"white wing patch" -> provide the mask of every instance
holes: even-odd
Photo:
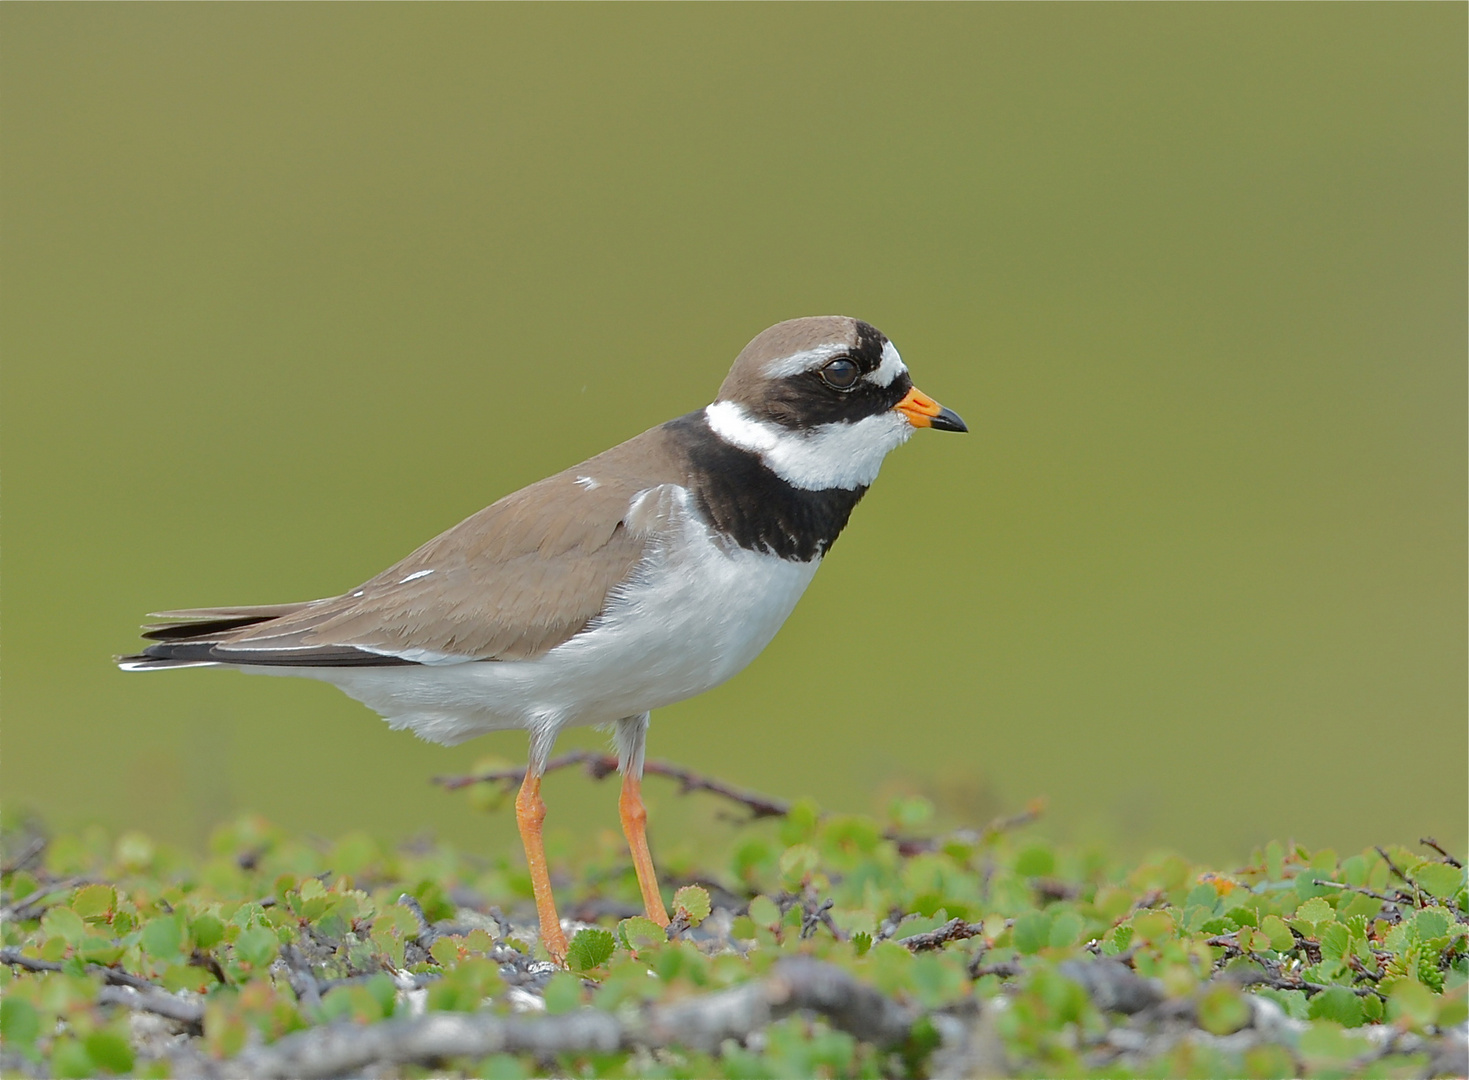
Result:
[[[419,579],[434,573],[435,569],[424,569],[408,575],[401,579],[398,583],[403,584]]]
[[[590,491],[594,490],[600,487],[600,482],[593,477],[580,475],[575,477],[574,482],[585,490]]]
[[[902,414],[889,410],[852,423],[840,422],[826,424],[804,432],[753,418],[736,402],[721,401],[708,406],[704,412],[712,430],[726,442],[758,454],[765,465],[791,485],[806,490],[853,489],[872,485],[887,454],[907,440],[916,430]]]

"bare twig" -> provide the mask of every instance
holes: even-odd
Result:
[[[13,859],[0,866],[0,874],[8,875],[16,872],[27,865],[43,852],[47,843],[44,837],[37,836],[31,838],[20,851],[16,853]]]
[[[1412,883],[1402,870],[1395,864],[1384,848],[1379,845],[1375,845],[1374,849],[1383,859],[1386,862],[1392,873],[1405,883],[1412,885]]]
[[[753,819],[788,816],[792,806],[791,802],[735,786],[667,761],[649,760],[644,763],[644,774],[664,777],[678,782],[680,795],[703,790],[745,807]],[[884,831],[884,838],[897,843],[900,854],[907,856],[937,850],[950,843],[977,845],[1034,822],[1045,812],[1045,801],[1037,798],[1019,813],[996,818],[981,829],[962,829],[937,837],[910,837],[891,830]],[[573,751],[552,758],[546,763],[545,773],[580,765],[591,778],[601,780],[617,771],[616,756],[593,751]],[[433,781],[449,791],[479,783],[520,784],[525,779],[525,767],[513,767],[476,774],[435,777]]]
[[[1323,879],[1313,879],[1312,883],[1319,886],[1330,887],[1362,894],[1378,900],[1398,906],[1412,903],[1412,897],[1403,898],[1401,894],[1397,897],[1388,896],[1363,887],[1346,884]]]
[[[679,782],[681,795],[700,790],[717,795],[745,807],[754,818],[787,816],[792,806],[789,802],[733,786],[666,761],[650,760],[644,763],[644,774],[665,777]],[[546,764],[545,773],[581,764],[591,778],[601,780],[617,771],[617,760],[615,756],[592,751],[574,751],[550,759]],[[525,767],[518,767],[471,775],[435,777],[434,782],[450,791],[477,783],[519,784],[525,777]]]
[[[900,854],[907,856],[936,851],[952,843],[975,846],[988,842],[1002,835],[1033,823],[1043,815],[1046,805],[1044,799],[1035,799],[1025,809],[1015,814],[997,817],[981,829],[960,829],[935,837],[913,837],[901,835],[892,830],[885,831],[884,837],[896,843]]]
[[[1275,989],[1290,990],[1301,990],[1309,997],[1333,988],[1331,986],[1269,973],[1262,971],[1228,972],[1220,976],[1221,980],[1235,983],[1242,986],[1255,985],[1265,985]],[[1353,986],[1344,988],[1361,997],[1374,996],[1386,1000],[1386,996],[1372,987]]]
[[[882,1047],[896,1046],[907,1039],[915,1014],[837,967],[806,958],[794,958],[778,963],[769,977],[732,989],[649,1008],[641,1014],[615,1014],[587,1009],[556,1016],[506,1017],[485,1013],[438,1013],[366,1026],[344,1023],[315,1028],[290,1035],[269,1046],[253,1048],[234,1059],[215,1064],[201,1059],[195,1063],[206,1076],[255,1078],[363,1075],[379,1066],[413,1062],[427,1064],[460,1057],[478,1059],[494,1053],[561,1054],[678,1045],[713,1053],[725,1039],[743,1039],[779,1018],[804,1009],[819,1013],[833,1026]]]
[[[166,994],[166,990],[146,980],[122,970],[94,963],[85,965],[89,973],[100,975],[108,984],[142,990],[155,991]],[[31,972],[55,972],[64,970],[64,965],[56,961],[50,961],[24,956],[18,948],[10,947],[0,949],[0,964],[15,966]]]
[[[1462,869],[1464,864],[1456,858],[1441,846],[1432,836],[1420,838],[1419,843],[1423,845],[1431,848],[1440,854],[1447,863],[1456,868]]]
[[[203,1031],[204,1010],[202,1005],[179,998],[162,990],[140,990],[125,986],[104,986],[97,995],[99,1003],[117,1005],[140,1011],[145,1011],[177,1021],[186,1025],[191,1034],[200,1035]]]
[[[417,926],[417,935],[415,940],[426,949],[441,935],[430,924],[418,900],[410,894],[403,893],[398,897],[397,904],[408,909],[413,916]]]
[[[982,925],[969,923],[960,918],[955,918],[934,930],[898,939],[897,943],[914,952],[926,951],[939,948],[950,941],[962,940],[982,935],[983,931]]]
[[[57,893],[67,891],[77,886],[90,883],[91,879],[84,877],[70,877],[57,880],[48,885],[41,886],[26,896],[2,908],[6,918],[18,921],[26,921],[36,918],[52,905],[46,905],[41,902]]]

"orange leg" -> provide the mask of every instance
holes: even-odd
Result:
[[[545,807],[540,795],[541,777],[528,771],[516,799],[517,822],[524,846],[539,918],[541,937],[552,957],[559,964],[564,964],[568,946],[556,910],[542,838],[542,826],[545,815]]]
[[[628,842],[648,918],[661,926],[668,926],[669,920],[659,889],[645,831],[647,814],[641,798],[640,779],[629,770],[624,772],[619,804],[622,827]]]

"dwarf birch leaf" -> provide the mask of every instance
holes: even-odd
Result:
[[[1465,884],[1465,870],[1442,863],[1426,863],[1411,871],[1415,881],[1425,890],[1436,897],[1445,899],[1451,897]]]
[[[674,895],[673,902],[676,910],[684,914],[691,926],[699,926],[711,913],[711,902],[708,892],[700,886],[692,885],[680,888]]]
[[[641,915],[622,920],[618,925],[618,935],[626,947],[633,952],[667,942],[667,932],[651,920]]]
[[[259,969],[267,966],[274,958],[279,948],[279,940],[274,932],[264,927],[254,927],[241,932],[234,944],[235,957]]]
[[[1308,1005],[1308,1014],[1311,1019],[1324,1019],[1334,1021],[1347,1028],[1360,1026],[1364,1019],[1362,1000],[1346,986],[1332,986],[1311,999]]]
[[[566,959],[569,966],[578,971],[587,971],[605,964],[612,955],[615,945],[613,934],[607,930],[588,928],[578,932],[570,943]]]
[[[93,884],[79,889],[72,901],[71,908],[76,914],[84,919],[95,920],[104,920],[116,904],[116,891],[111,885]]]

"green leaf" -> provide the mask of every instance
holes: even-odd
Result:
[[[172,916],[158,916],[144,925],[141,935],[141,942],[143,949],[155,958],[166,959],[176,956],[181,950],[183,942],[183,932],[177,919]]]
[[[61,1080],[83,1080],[97,1075],[97,1068],[81,1043],[71,1037],[56,1040],[50,1062],[50,1075]]]
[[[7,993],[0,1001],[0,1041],[13,1050],[26,1051],[32,1047],[39,1032],[39,1020],[37,1012],[31,1004],[15,997],[13,993]]]
[[[1327,960],[1340,960],[1351,951],[1351,934],[1347,927],[1339,923],[1330,923],[1323,926],[1318,926],[1318,936],[1323,956]]]
[[[865,931],[859,931],[852,934],[850,939],[856,955],[859,958],[863,957],[872,947],[873,941],[872,935]]]
[[[1271,947],[1278,952],[1287,952],[1293,949],[1295,945],[1295,940],[1289,929],[1280,917],[1274,914],[1265,916],[1261,921],[1260,929],[1269,938]]]
[[[1394,984],[1389,995],[1389,1015],[1396,1019],[1403,1019],[1420,1029],[1433,1022],[1437,1015],[1438,1003],[1432,991],[1421,983],[1410,979],[1404,979]]]
[[[913,829],[921,826],[930,820],[934,813],[934,805],[929,799],[915,796],[895,798],[890,804],[889,813],[894,824],[904,829]]]
[[[677,890],[673,899],[675,910],[683,915],[691,926],[698,926],[710,915],[712,907],[708,891],[697,885],[689,885]]]
[[[1271,840],[1267,845],[1264,853],[1267,876],[1270,881],[1281,881],[1284,876],[1283,864],[1284,860],[1284,849],[1278,841]]]
[[[531,1075],[526,1066],[522,1064],[519,1058],[510,1054],[496,1054],[484,1059],[471,1074],[486,1080],[526,1080]],[[481,787],[489,787],[492,785],[477,785]]]
[[[1452,996],[1446,994],[1439,999],[1439,1010],[1434,1024],[1442,1031],[1463,1024],[1469,1017],[1469,1002],[1462,991],[1456,995]]]
[[[160,979],[166,989],[173,993],[182,990],[193,992],[202,992],[208,989],[215,981],[203,968],[182,963],[173,963],[166,967]]]
[[[1314,924],[1335,921],[1335,910],[1323,899],[1316,897],[1306,901],[1299,906],[1295,913],[1295,918]]]
[[[750,901],[748,913],[749,917],[757,926],[770,928],[779,924],[781,917],[779,908],[771,898],[762,894],[755,897]]]
[[[449,968],[455,966],[459,959],[459,939],[449,936],[443,936],[434,941],[429,950],[430,954],[442,968]]]
[[[553,1015],[563,1014],[572,1011],[581,1005],[582,997],[582,984],[580,976],[565,971],[554,974],[544,988],[543,995],[547,1013]]]
[[[1313,1022],[1299,1037],[1298,1047],[1301,1053],[1307,1060],[1337,1063],[1353,1059],[1368,1049],[1370,1045],[1360,1038],[1347,1035],[1342,1028],[1333,1022],[1317,1020]]]
[[[915,956],[910,971],[910,981],[913,992],[921,1004],[929,1008],[936,1008],[949,1003],[963,995],[967,988],[968,980],[961,964],[949,956],[939,952],[930,952]]]
[[[1431,908],[1425,908],[1418,913],[1414,920],[1414,926],[1419,940],[1425,942],[1448,935],[1449,920],[1443,911]]]
[[[618,925],[618,936],[626,948],[634,952],[643,949],[667,943],[667,931],[646,917],[636,916],[622,920]]]
[[[84,962],[110,965],[117,962],[126,951],[125,946],[118,944],[109,938],[98,935],[89,935],[76,945],[76,953]]]
[[[1050,937],[1051,917],[1044,911],[1031,911],[1023,914],[1016,918],[1012,931],[1012,941],[1016,949],[1022,954],[1029,955],[1036,953],[1048,945]]]
[[[1176,931],[1173,918],[1167,911],[1149,911],[1134,916],[1132,924],[1137,936],[1145,941],[1152,943],[1173,937]]]
[[[257,970],[268,966],[275,957],[279,949],[279,940],[273,931],[264,927],[254,927],[241,932],[234,942],[234,952],[237,959],[250,964]]]
[[[799,887],[810,873],[819,865],[820,857],[816,849],[809,844],[801,843],[790,846],[780,857],[779,868],[783,881],[791,888]]]
[[[1016,858],[1015,873],[1025,877],[1042,877],[1052,875],[1055,870],[1055,855],[1049,847],[1041,845],[1034,845],[1021,850]]]
[[[392,1016],[396,1003],[396,987],[391,977],[384,973],[378,973],[368,980],[363,989],[378,1003],[379,1013],[382,1017]]]
[[[567,964],[576,971],[587,971],[602,966],[613,956],[615,945],[613,934],[605,929],[586,928],[579,931],[572,940],[568,948]]]
[[[224,924],[213,915],[203,914],[193,920],[190,926],[190,936],[197,947],[201,949],[210,949],[221,941],[224,936]]]
[[[93,884],[79,889],[74,897],[70,906],[75,913],[84,919],[91,920],[105,920],[116,904],[116,891],[111,885]]]
[[[1311,1019],[1324,1019],[1333,1021],[1347,1028],[1360,1026],[1363,1022],[1364,1014],[1361,999],[1346,986],[1332,986],[1311,998],[1308,1007],[1308,1014]]]
[[[146,869],[155,857],[156,849],[152,840],[144,834],[135,831],[125,833],[118,839],[115,849],[115,858],[131,871],[140,871]]]
[[[1229,1035],[1245,1027],[1250,1019],[1250,1008],[1236,989],[1226,986],[1217,986],[1203,995],[1197,1007],[1200,1026],[1212,1034],[1219,1036]]]
[[[85,1050],[93,1062],[103,1069],[116,1074],[127,1074],[133,1072],[134,1058],[129,1042],[115,1032],[105,1030],[93,1032],[86,1037],[84,1042]]]
[[[1050,926],[1048,937],[1048,945],[1053,948],[1064,948],[1074,945],[1079,939],[1085,923],[1081,915],[1071,909],[1057,912]]]
[[[1363,1011],[1365,1021],[1369,1023],[1379,1023],[1384,1017],[1384,1006],[1381,999],[1375,995],[1359,998],[1359,1003]]]
[[[1450,899],[1465,883],[1466,870],[1443,863],[1429,862],[1419,866],[1412,871],[1412,878],[1426,891],[1439,899]]]
[[[66,907],[54,907],[45,912],[41,922],[42,929],[47,935],[60,937],[71,944],[78,942],[88,933],[86,926],[76,912]]]
[[[455,914],[455,908],[439,882],[431,878],[424,878],[415,885],[413,892],[427,921],[431,924],[447,919],[452,919]]]

